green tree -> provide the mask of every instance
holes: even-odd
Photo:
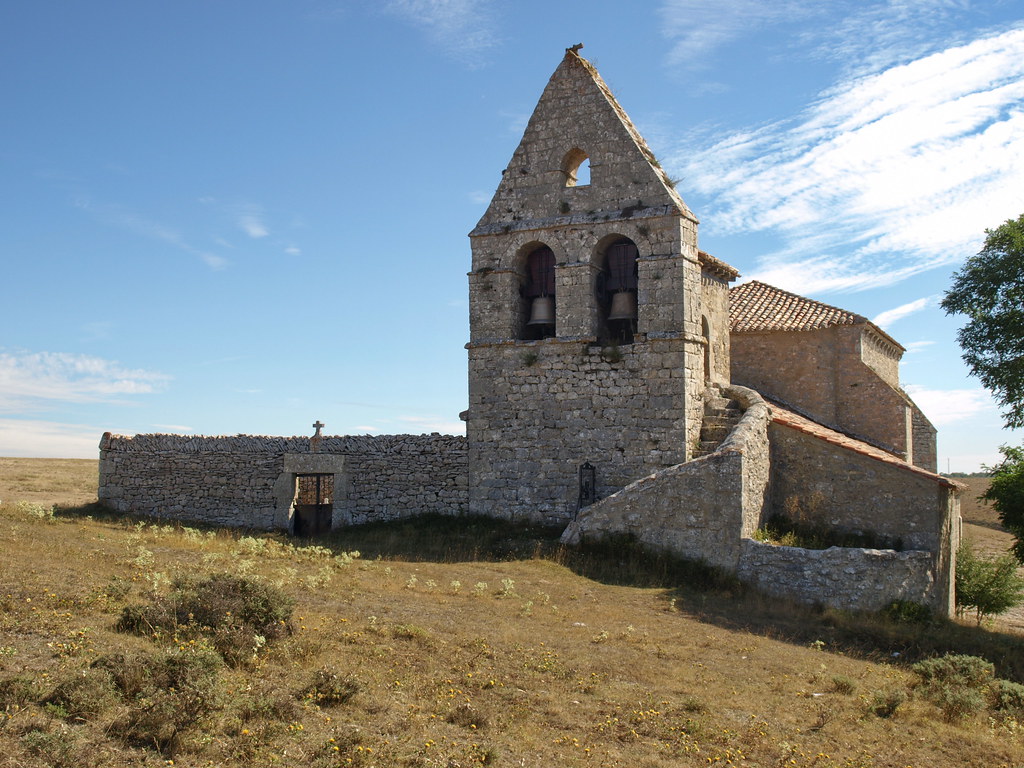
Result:
[[[990,485],[981,498],[991,501],[993,507],[998,513],[1003,526],[1014,535],[1016,540],[1013,549],[1018,560],[1024,563],[1024,447],[1001,446],[1000,450],[1004,457],[1002,462],[994,467],[985,467],[990,471],[992,479]]]
[[[1017,573],[1018,561],[1009,553],[996,558],[979,557],[968,544],[962,544],[958,551],[955,578],[957,613],[962,616],[969,608],[975,610],[979,626],[985,617],[1002,613],[1024,601],[1024,578]]]
[[[978,254],[968,259],[954,277],[952,286],[940,304],[947,314],[959,313],[968,317],[968,323],[957,332],[964,361],[1004,408],[1003,419],[1008,428],[1024,428],[1024,213],[1015,220],[1011,219],[995,229],[987,230],[984,245]]]

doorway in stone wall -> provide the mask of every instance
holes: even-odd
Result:
[[[314,536],[329,532],[331,528],[334,497],[334,474],[318,473],[296,474],[296,489],[294,505],[294,535],[299,536]]]

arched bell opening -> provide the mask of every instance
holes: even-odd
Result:
[[[601,268],[597,282],[597,299],[600,324],[599,335],[604,341],[617,344],[632,344],[637,331],[638,315],[638,248],[630,238],[621,237],[611,241],[603,250],[599,260]]]
[[[555,336],[556,322],[555,257],[550,247],[542,245],[530,251],[526,257],[523,268],[520,292],[524,305],[524,319],[519,336],[521,340],[538,340]]]

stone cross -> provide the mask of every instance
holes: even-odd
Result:
[[[318,451],[320,443],[322,439],[321,430],[325,425],[318,420],[312,425],[315,429],[315,434],[310,439],[311,450],[314,454]]]

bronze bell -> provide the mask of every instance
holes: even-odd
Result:
[[[627,291],[621,291],[615,293],[612,298],[610,312],[608,318],[610,320],[626,320],[633,321],[637,320],[638,316],[637,298],[635,293]]]
[[[554,298],[549,296],[539,296],[534,299],[531,306],[531,314],[529,319],[527,325],[531,326],[536,325],[555,325],[555,305]]]

